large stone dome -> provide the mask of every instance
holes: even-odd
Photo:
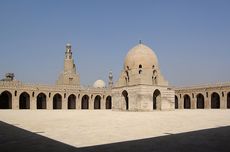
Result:
[[[152,68],[157,66],[158,64],[158,60],[156,55],[152,49],[147,46],[143,44],[138,44],[129,51],[126,56],[124,63],[124,69],[129,69],[146,68]]]
[[[106,86],[105,82],[102,80],[98,80],[94,82],[93,87],[96,88],[105,88]]]

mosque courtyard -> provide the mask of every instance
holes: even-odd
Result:
[[[0,110],[0,148],[6,151],[14,151],[23,148],[23,151],[32,151],[36,150],[43,151],[44,149],[48,151],[63,151],[63,149],[58,147],[56,142],[61,144],[70,146],[71,148],[64,148],[64,151],[76,151],[80,149],[80,151],[104,151],[125,151],[129,150],[136,151],[148,151],[158,147],[158,150],[165,151],[165,148],[170,148],[170,144],[174,143],[171,147],[171,151],[181,149],[180,146],[184,145],[191,150],[198,150],[196,148],[202,149],[202,145],[207,151],[229,151],[230,133],[230,110],[219,109],[199,110],[194,110],[157,111],[149,112],[126,112],[106,110],[26,110]],[[55,146],[50,145],[46,140],[55,142]],[[164,139],[173,138],[168,141],[164,141]],[[163,145],[166,142],[167,146]],[[134,146],[129,146],[133,144]]]

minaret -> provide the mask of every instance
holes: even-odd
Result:
[[[112,88],[113,84],[113,78],[112,71],[110,71],[109,74],[109,87]]]
[[[72,59],[72,55],[71,44],[68,43],[66,46],[65,58],[64,63],[64,73],[76,73],[76,70],[73,58]]]
[[[78,73],[76,71],[76,67],[74,63],[74,60],[72,56],[71,44],[68,43],[66,46],[65,56],[64,63],[64,69],[62,73],[60,75],[58,81],[57,79],[57,84],[60,85],[80,85],[80,79]]]

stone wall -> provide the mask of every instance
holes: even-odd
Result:
[[[95,97],[98,96],[100,97],[100,109],[106,109],[106,99],[110,98],[111,101],[111,90],[108,88],[97,88],[77,86],[61,85],[40,85],[24,84],[20,82],[16,81],[0,81],[0,109],[5,109],[6,108],[1,108],[1,104],[2,102],[1,100],[4,100],[8,99],[11,105],[7,108],[6,109],[20,109],[20,100],[23,100],[23,97],[19,98],[23,94],[24,96],[25,94],[28,99],[30,104],[29,109],[37,109],[39,95],[45,95],[46,108],[44,109],[53,109],[54,99],[55,95],[60,95],[61,99],[61,105],[62,103],[61,109],[68,109],[68,98],[69,98],[71,94],[75,99],[75,105],[74,109],[81,109],[82,107],[82,98],[83,96],[87,96],[89,105],[88,104],[88,109],[94,109],[94,105]]]
[[[178,102],[178,108],[181,109],[187,108],[188,109],[214,109],[225,109],[230,108],[230,83],[225,83],[221,84],[206,85],[187,87],[179,88],[175,88],[175,94],[176,92],[175,98],[175,102]],[[190,107],[188,104],[190,101]],[[175,105],[176,107],[177,109],[177,105]]]

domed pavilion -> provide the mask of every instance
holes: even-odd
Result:
[[[168,83],[161,74],[159,66],[158,59],[154,51],[151,48],[141,43],[129,50],[125,58],[124,62],[124,66],[119,79],[116,83],[112,90],[113,101],[113,109],[121,110],[142,111],[163,110],[167,110],[174,109],[174,104],[175,106],[174,99],[175,93],[168,85]]]

